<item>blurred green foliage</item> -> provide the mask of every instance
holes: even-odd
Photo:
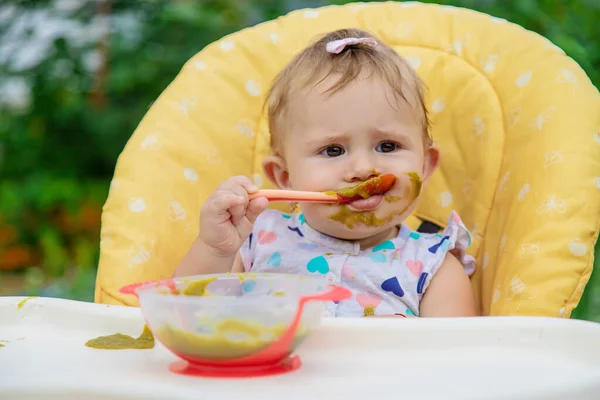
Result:
[[[154,99],[164,90],[187,60],[209,43],[227,34],[300,8],[348,3],[344,0],[80,0],[5,0],[0,5],[0,168],[0,270],[21,270],[16,273],[0,275],[2,293],[11,294],[5,283],[20,274],[25,285],[14,289],[21,294],[37,294],[91,300],[98,252],[101,207],[105,199],[117,156]],[[562,48],[584,68],[597,87],[600,83],[600,31],[598,27],[600,4],[597,0],[450,0],[437,3],[471,8],[503,18],[540,33]],[[600,320],[600,311],[593,318]]]

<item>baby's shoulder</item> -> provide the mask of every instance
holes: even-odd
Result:
[[[406,246],[406,245],[410,244],[418,246],[426,246],[438,241],[443,237],[443,233],[428,233],[420,232],[411,228],[406,225],[401,225],[398,235],[393,241],[400,245]]]
[[[475,265],[474,258],[466,253],[467,250],[471,243],[471,238],[469,232],[456,212],[453,211],[450,215],[446,226],[440,233],[422,233],[403,226],[401,231],[399,237],[403,242],[406,255],[415,256],[427,261],[433,266],[439,266],[444,260],[448,252],[451,252],[463,265],[469,276],[475,271]]]

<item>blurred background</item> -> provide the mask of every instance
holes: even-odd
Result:
[[[176,75],[185,61],[211,42],[227,34],[300,8],[346,3],[350,1],[294,0],[1,0],[0,5],[0,295],[40,295],[92,301],[98,253],[101,210],[118,155],[150,105]],[[600,83],[600,0],[452,0],[439,3],[470,8],[501,17],[544,35],[579,63],[597,87]],[[587,298],[581,317],[600,321],[600,298]],[[600,286],[597,272],[593,285]]]

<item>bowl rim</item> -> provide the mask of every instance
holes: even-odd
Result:
[[[315,295],[325,292],[330,285],[327,281],[325,277],[318,276],[298,275],[282,273],[272,273],[251,272],[247,273],[223,273],[199,275],[171,278],[176,284],[181,283],[191,280],[209,279],[213,277],[220,277],[235,278],[241,274],[247,279],[262,279],[276,280],[305,279],[323,283],[323,290],[319,291],[310,292],[295,296],[259,296],[253,297],[221,296],[217,297],[209,296],[188,296],[169,293],[158,293],[154,289],[162,288],[166,287],[164,283],[157,286],[156,282],[148,283],[137,288],[136,293],[138,297],[140,305],[143,309],[143,299],[156,299],[160,298],[162,303],[179,303],[196,304],[201,303],[205,304],[216,303],[235,303],[240,301],[249,302],[273,303],[290,302],[296,302],[300,298],[304,296]]]

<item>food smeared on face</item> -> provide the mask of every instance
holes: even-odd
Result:
[[[365,199],[375,195],[382,194],[386,192],[392,187],[396,180],[395,176],[391,174],[387,174],[383,175],[379,175],[353,186],[334,191],[325,192],[331,194],[337,194],[340,202],[349,202],[360,199]]]
[[[346,204],[342,204],[339,210],[328,218],[343,224],[348,228],[352,229],[357,225],[361,224],[370,227],[379,227],[390,222],[396,217],[402,215],[412,204],[418,197],[422,188],[422,181],[419,175],[415,172],[410,172],[406,174],[410,182],[403,195],[388,195],[384,196],[385,202],[392,203],[403,201],[407,204],[399,210],[395,210],[385,217],[379,217],[371,210],[367,211],[353,210]],[[358,187],[363,184],[359,184],[354,187]],[[347,193],[353,194],[349,190]],[[371,180],[362,183],[365,184]]]

